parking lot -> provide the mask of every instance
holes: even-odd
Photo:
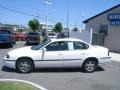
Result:
[[[0,48],[0,79],[18,79],[30,81],[40,85],[49,90],[120,90],[120,63],[118,62],[112,61],[110,64],[106,65],[105,65],[97,70],[96,72],[92,73],[85,73],[82,71],[83,70],[78,68],[74,69],[43,69],[35,70],[34,72],[27,74],[22,74],[18,73],[14,70],[13,69],[5,68],[3,66],[3,58],[6,53],[11,50],[17,48],[25,46],[23,41],[22,43],[20,42],[15,45],[14,48],[10,48],[4,47]]]

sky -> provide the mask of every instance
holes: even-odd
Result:
[[[110,8],[119,4],[120,4],[120,0],[0,0],[0,22],[6,24],[16,24],[20,25],[27,26],[29,20],[30,20],[37,17],[36,16],[40,17],[38,18],[40,22],[41,23],[45,23],[46,13],[46,5],[42,2],[46,1],[52,3],[52,5],[48,5],[48,24],[50,24],[54,25],[58,22],[61,22],[65,28],[66,26],[67,28],[67,13],[69,10],[69,27],[84,27],[83,23],[82,22],[87,19],[106,10]]]

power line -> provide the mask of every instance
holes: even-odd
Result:
[[[31,16],[36,17],[36,15],[29,14],[24,12],[13,9],[5,7],[0,5],[0,8],[7,9],[7,10],[15,12],[21,14],[27,15]]]
[[[3,3],[3,1],[4,1],[4,3],[10,3],[11,6],[17,6],[18,7],[18,6],[26,7],[23,9],[28,10],[29,9],[29,11],[31,11],[37,14],[38,12],[36,9],[33,8],[31,8],[32,7],[23,3],[21,3],[13,0],[10,1],[10,0],[5,0],[5,1],[3,0],[1,3]],[[5,5],[6,6],[6,5]],[[16,7],[15,8],[16,8]],[[26,9],[25,8],[26,8]]]
[[[38,10],[39,9],[32,8],[32,6],[27,5],[24,3],[23,3],[15,1],[11,0],[13,1],[6,0],[6,3],[10,3],[14,4],[18,6],[18,5],[21,6],[22,6],[30,10],[36,12],[34,13],[41,15],[39,16],[44,16],[44,14],[40,14]],[[49,17],[56,19],[63,20],[68,17],[64,17],[62,16],[59,17],[55,16],[57,17],[53,16],[53,13],[47,13],[49,14]],[[22,2],[23,2],[23,0],[21,0]],[[4,2],[5,2],[5,1],[4,0]],[[25,2],[26,1],[24,1],[24,2]]]
[[[1,8],[14,12],[25,15],[30,16],[37,18],[39,18],[44,20],[46,19],[37,15],[30,14],[22,11],[20,11],[13,9],[0,5],[0,9]],[[49,20],[49,21],[54,22],[58,22],[58,21],[50,19]],[[61,22],[65,24],[67,23],[63,22]],[[70,23],[70,25],[71,25],[71,24]],[[72,26],[73,26],[73,25],[72,24]]]

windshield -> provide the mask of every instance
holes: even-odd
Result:
[[[50,42],[51,42],[51,40],[47,40],[49,41],[46,41],[38,45],[32,47],[31,49],[34,50],[38,50],[42,48],[42,47],[46,45]]]
[[[49,36],[55,36],[57,34],[53,33],[48,33]]]
[[[7,30],[0,30],[0,34],[11,34],[11,31]]]

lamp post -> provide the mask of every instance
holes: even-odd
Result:
[[[44,3],[46,6],[46,31],[48,31],[48,5],[52,5],[53,4],[46,1]]]
[[[69,30],[68,37],[70,37],[70,33],[69,24],[69,0],[67,0],[67,29]]]

